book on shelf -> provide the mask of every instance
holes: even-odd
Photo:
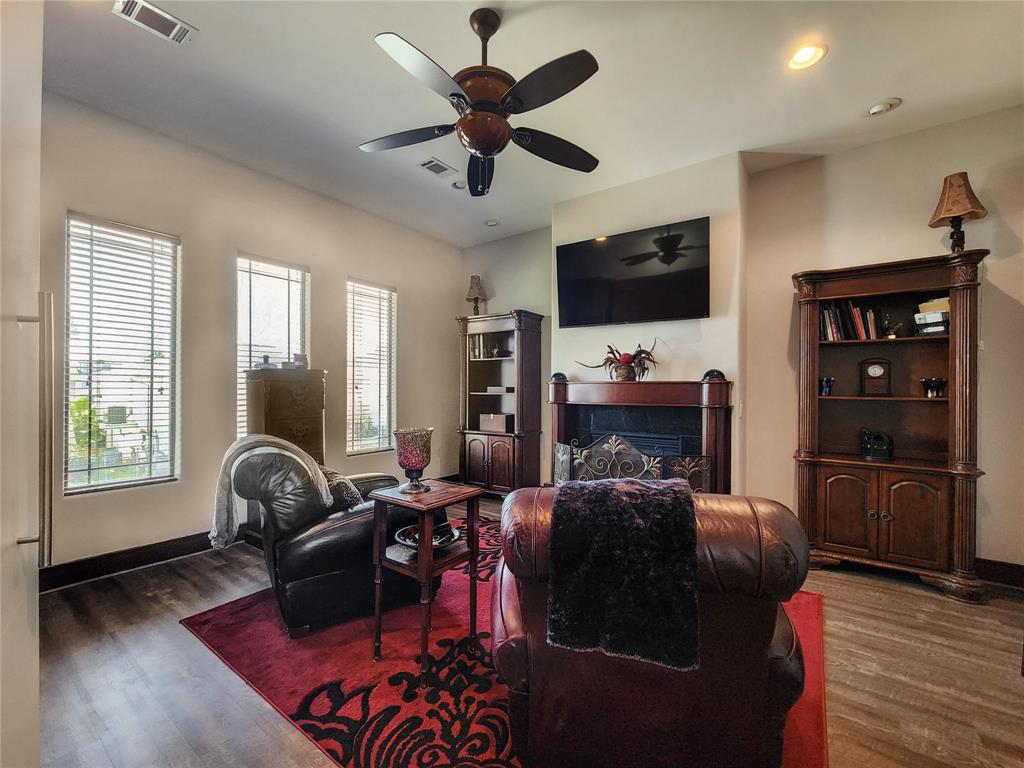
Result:
[[[949,330],[948,322],[936,322],[938,323],[917,324],[915,330],[918,335],[948,334]]]
[[[879,338],[878,327],[874,311],[854,306],[851,300],[839,302],[823,302],[819,314],[819,338],[824,341],[869,340]]]
[[[935,311],[933,312],[920,312],[914,315],[914,320],[917,325],[921,325],[949,321],[949,311]]]
[[[947,296],[933,299],[924,302],[918,305],[918,313],[944,312],[948,313],[950,309],[950,298]]]

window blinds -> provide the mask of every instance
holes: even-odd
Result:
[[[246,390],[246,372],[269,355],[269,361],[280,366],[283,362],[292,360],[295,353],[308,354],[309,271],[302,268],[267,263],[244,256],[237,259],[237,366],[236,389],[236,431],[239,438],[247,433]]]
[[[177,477],[177,306],[179,242],[177,238],[69,213],[66,234],[66,265],[64,487],[66,493],[95,488],[128,485]]]
[[[392,431],[395,427],[396,403],[396,385],[395,362],[397,293],[393,289],[348,281],[347,291],[347,451],[349,455],[391,449],[393,445]]]

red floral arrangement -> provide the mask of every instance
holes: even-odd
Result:
[[[607,346],[608,354],[599,364],[593,365],[576,362],[588,368],[602,368],[606,369],[611,379],[618,381],[632,381],[641,380],[647,376],[651,368],[658,364],[652,353],[656,344],[656,340],[650,349],[645,349],[638,345],[634,353],[623,353],[611,344]]]

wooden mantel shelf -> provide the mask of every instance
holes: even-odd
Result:
[[[549,402],[554,405],[626,405],[649,406],[696,406],[706,408],[730,408],[731,380],[709,379],[700,381],[643,381],[639,382],[589,381],[549,382]]]

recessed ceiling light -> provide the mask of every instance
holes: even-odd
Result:
[[[490,219],[485,222],[486,226],[491,227],[495,227],[501,224],[500,220],[494,219]]]
[[[799,70],[806,69],[818,63],[828,53],[828,48],[823,44],[816,43],[812,44],[803,45],[797,49],[788,62],[788,68],[795,70]]]
[[[897,97],[892,97],[875,104],[868,109],[867,114],[869,116],[878,116],[892,111],[899,107],[902,103],[902,99]]]
[[[601,236],[595,238],[595,242],[604,242],[608,239],[607,236]]]

